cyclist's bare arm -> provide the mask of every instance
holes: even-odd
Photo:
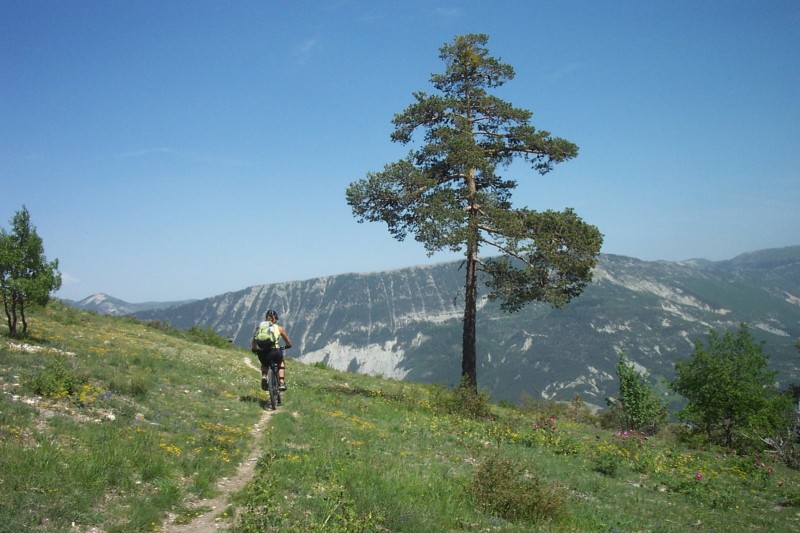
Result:
[[[279,326],[279,330],[280,334],[284,341],[286,349],[291,348],[292,344],[285,330],[282,326]]]

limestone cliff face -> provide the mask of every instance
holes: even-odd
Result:
[[[482,302],[478,317],[479,386],[488,388],[493,398],[519,401],[523,395],[568,401],[577,393],[589,402],[604,406],[604,397],[617,394],[615,365],[621,350],[642,371],[659,378],[672,378],[675,359],[690,357],[695,340],[704,339],[710,329],[725,330],[747,322],[758,339],[765,341],[765,349],[784,383],[800,381],[794,346],[800,336],[800,247],[754,253],[727,262],[646,262],[627,257],[603,255],[595,271],[594,281],[581,296],[560,311],[538,303],[511,315],[500,312],[496,305]],[[253,330],[268,308],[277,310],[295,345],[287,354],[308,363],[322,361],[338,370],[379,374],[386,377],[453,384],[460,378],[463,270],[457,262],[365,274],[349,274],[256,286],[175,307],[136,313],[142,319],[168,320],[174,327],[207,326],[247,347]]]

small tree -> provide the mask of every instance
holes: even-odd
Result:
[[[624,353],[620,353],[616,368],[619,379],[619,399],[615,402],[609,402],[616,419],[623,426],[619,429],[632,429],[645,431],[653,435],[668,418],[668,410],[666,404],[655,394],[645,381],[645,377],[639,374],[627,360]]]
[[[768,357],[763,351],[763,346],[755,342],[746,325],[742,324],[737,333],[727,332],[722,335],[711,329],[706,346],[698,339],[691,359],[679,361],[675,365],[676,377],[671,386],[674,391],[684,396],[688,402],[685,408],[677,413],[678,417],[695,425],[697,430],[703,432],[708,441],[731,448],[746,449],[765,435],[774,435],[776,431],[785,429],[788,425],[787,415],[792,407],[787,395],[778,393],[775,387],[776,371],[767,370]]]
[[[58,271],[58,260],[47,263],[42,242],[31,223],[28,210],[25,206],[12,217],[10,234],[0,227],[0,288],[10,336],[27,335],[26,309],[30,305],[46,305],[50,297],[50,293],[61,287],[61,275]],[[22,326],[21,333],[18,325],[21,320]]]
[[[415,102],[393,119],[392,141],[408,144],[416,131],[423,130],[425,144],[406,158],[386,166],[382,172],[368,173],[366,178],[350,184],[345,195],[358,221],[385,221],[392,236],[401,241],[411,232],[430,254],[443,250],[462,251],[465,255],[464,313],[462,347],[462,376],[467,387],[477,391],[476,338],[477,287],[479,270],[487,276],[488,298],[499,300],[504,311],[517,311],[530,301],[543,301],[559,308],[580,294],[590,281],[603,238],[597,228],[582,221],[572,210],[539,212],[511,206],[511,194],[517,185],[516,179],[504,179],[496,171],[520,158],[541,174],[551,171],[554,165],[577,156],[577,145],[530,125],[531,111],[519,109],[487,92],[514,78],[514,68],[488,55],[486,34],[460,35],[440,49],[440,57],[446,64],[445,73],[431,75],[431,82],[440,94],[414,93]],[[497,259],[479,260],[479,249],[485,245],[500,255]]]

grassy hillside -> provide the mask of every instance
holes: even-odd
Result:
[[[256,443],[252,428],[262,417],[265,398],[255,372],[245,361],[251,354],[198,329],[192,335],[126,319],[101,316],[56,305],[30,318],[31,338],[21,341],[0,337],[0,531],[168,531],[209,511],[201,502],[219,493],[218,480],[233,475],[252,443],[260,449],[253,479],[216,512],[219,527],[238,532],[271,531],[687,531],[795,531],[800,529],[800,474],[772,461],[769,456],[739,457],[718,449],[687,450],[668,433],[657,436],[603,430],[578,401],[570,405],[531,402],[519,408],[466,402],[447,389],[352,374],[288,361],[289,392]]]

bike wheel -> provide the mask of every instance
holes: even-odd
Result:
[[[270,367],[268,378],[269,387],[270,404],[273,411],[276,410],[277,404],[279,403],[278,396],[277,378],[273,367]]]
[[[272,373],[273,385],[276,395],[277,405],[281,405],[282,401],[282,395],[280,390],[278,372],[278,367],[279,366],[275,365],[272,370],[274,371]]]

